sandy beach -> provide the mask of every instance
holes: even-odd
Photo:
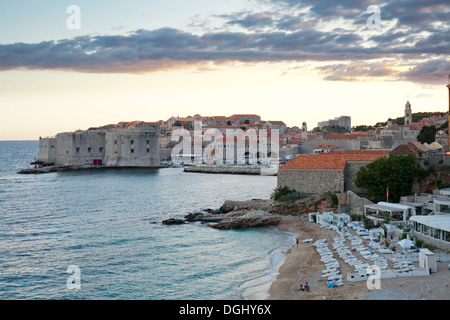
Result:
[[[284,262],[279,269],[279,274],[275,282],[270,286],[268,299],[277,300],[450,300],[450,272],[448,268],[449,262],[438,262],[438,271],[428,276],[414,277],[413,276],[389,279],[381,279],[381,289],[368,290],[366,281],[356,282],[347,282],[346,274],[353,271],[350,266],[341,260],[340,267],[344,282],[341,287],[328,288],[325,281],[319,281],[324,265],[314,246],[310,243],[303,243],[302,240],[313,238],[315,242],[319,239],[325,239],[331,244],[337,235],[335,231],[323,229],[317,224],[308,222],[307,217],[285,217],[277,228],[281,230],[298,234],[299,244],[294,246],[286,252]],[[299,292],[299,286],[308,282],[311,292]]]

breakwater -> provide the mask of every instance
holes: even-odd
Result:
[[[204,173],[215,174],[227,174],[250,175],[271,175],[276,176],[278,170],[275,168],[257,168],[235,167],[223,167],[201,166],[189,166],[184,168],[184,172]]]
[[[144,167],[132,166],[53,166],[43,167],[24,169],[17,172],[20,174],[40,174],[56,172],[70,172],[74,171],[103,170],[107,170],[130,169],[150,169],[167,168],[167,166],[161,166]]]

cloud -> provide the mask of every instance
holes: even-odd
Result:
[[[433,84],[442,84],[446,80],[450,73],[450,59],[442,58],[444,59],[434,59],[422,62],[416,65],[403,74],[404,79],[415,82],[423,82]]]
[[[325,80],[340,81],[354,81],[364,79],[370,79],[382,77],[398,77],[401,75],[397,72],[392,70],[389,62],[383,61],[381,62],[366,63],[362,62],[346,63],[328,65],[324,66],[318,68],[323,76]]]
[[[0,70],[24,69],[33,70],[60,70],[102,73],[141,73],[194,66],[202,70],[202,65],[210,68],[215,64],[238,61],[251,63],[266,62],[295,62],[318,61],[326,63],[318,71],[326,80],[353,80],[366,77],[433,83],[446,78],[446,74],[450,73],[449,59],[450,37],[448,38],[450,11],[438,0],[401,0],[382,3],[381,8],[382,25],[388,25],[381,31],[369,30],[365,24],[369,15],[366,11],[369,5],[378,4],[379,0],[344,0],[336,2],[313,0],[258,0],[266,5],[265,10],[259,7],[216,17],[224,20],[222,29],[207,29],[197,33],[171,28],[164,28],[153,30],[138,30],[119,35],[88,35],[56,41],[47,41],[33,44],[17,43],[0,45]],[[196,27],[202,27],[202,21],[197,17],[195,23]]]
[[[269,27],[273,26],[274,22],[274,21],[271,16],[263,12],[258,12],[260,13],[252,13],[245,15],[245,16],[233,19],[227,22],[227,24],[234,25],[238,25],[245,28],[250,29],[265,27]]]

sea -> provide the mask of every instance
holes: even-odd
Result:
[[[276,177],[185,173],[182,168],[104,170],[26,175],[17,174],[21,169],[33,167],[30,163],[38,156],[38,141],[0,141],[0,300],[225,300],[266,299],[269,285],[275,280],[285,252],[295,244],[295,235],[270,227],[233,230],[216,230],[203,223],[191,223],[180,225],[163,225],[162,221],[169,218],[182,218],[189,213],[211,208],[216,210],[227,200],[268,199],[276,186]]]

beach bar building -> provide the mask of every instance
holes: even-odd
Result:
[[[416,216],[409,218],[413,223],[414,234],[419,238],[429,243],[431,243],[437,247],[449,251],[450,249],[450,215],[431,215],[427,216]]]
[[[377,224],[384,221],[386,214],[389,214],[392,223],[399,222],[406,223],[409,217],[416,216],[416,211],[414,206],[409,206],[402,204],[391,203],[383,202],[379,202],[376,204],[365,205],[364,214],[366,216],[370,219],[374,220],[375,224]],[[372,215],[368,215],[369,211],[376,212]]]

